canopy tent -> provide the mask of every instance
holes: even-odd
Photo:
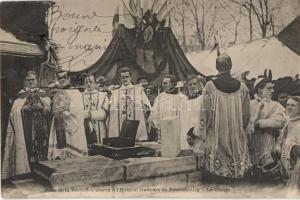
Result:
[[[3,55],[11,55],[27,57],[28,56],[36,56],[43,55],[43,53],[39,47],[39,46],[35,44],[22,41],[18,40],[14,35],[1,29],[0,30],[0,54]]]
[[[233,65],[232,70],[233,75],[238,76],[242,73],[246,71],[250,71],[249,77],[256,77],[263,74],[265,69],[271,69],[273,74],[273,78],[279,78],[285,76],[295,76],[300,70],[300,56],[298,55],[275,37],[271,37],[250,42],[246,43],[242,43],[226,48],[221,48],[219,52],[228,54],[231,57]],[[214,75],[218,72],[216,71],[215,64],[217,56],[217,51],[204,51],[199,53],[193,52],[188,54],[187,57],[189,60],[198,71],[200,71],[206,75]]]
[[[97,62],[86,69],[72,73],[78,75],[82,73],[90,73],[96,76],[105,76],[113,82],[111,83],[116,83],[120,80],[116,73],[121,67],[126,66],[131,69],[134,81],[140,76],[146,76],[153,85],[158,83],[163,75],[170,73],[176,76],[178,80],[184,80],[189,74],[201,74],[190,64],[181,48],[170,27],[168,27],[169,20],[168,15],[172,8],[167,1],[145,1],[143,5],[140,1],[134,1],[132,0],[126,1],[121,0],[114,19],[113,25],[115,29],[112,39],[106,50]]]

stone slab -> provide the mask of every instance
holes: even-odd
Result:
[[[126,175],[126,180],[131,180],[152,177],[164,176],[173,174],[177,173],[181,173],[191,171],[196,171],[197,167],[197,160],[196,156],[191,156],[190,157],[186,157],[164,158],[160,157],[148,158],[143,158],[136,160],[132,160],[128,162],[129,163],[125,165]]]
[[[40,177],[41,177],[49,182],[53,190],[64,190],[68,188],[79,186],[83,186],[95,183],[108,183],[116,181],[120,181],[124,179],[124,162],[120,161],[113,160],[102,156],[91,156],[93,157],[79,158],[66,160],[54,161],[49,161],[41,162],[38,168],[33,171]]]
[[[188,175],[187,181],[188,179],[187,183],[188,181],[188,187],[194,187],[201,186],[202,184],[202,173],[199,171],[195,172],[193,172],[188,174],[187,177]]]
[[[164,191],[168,191],[172,192],[182,188],[186,188],[187,186],[187,174],[174,174],[176,175],[172,175],[159,177],[140,179],[136,181],[131,182],[127,182],[117,183],[113,185],[114,197],[120,198],[129,197],[147,197],[155,195],[153,194],[158,194],[166,192]]]

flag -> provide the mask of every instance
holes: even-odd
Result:
[[[135,22],[133,17],[133,13],[132,13],[128,3],[127,1],[127,5],[124,1],[125,0],[121,0],[119,17],[119,23],[124,25],[126,27],[130,29],[135,28]]]
[[[129,8],[131,9],[131,13],[135,16],[137,16],[137,8],[133,0],[129,0]]]
[[[137,15],[139,18],[140,19],[142,19],[143,15],[142,9],[141,5],[140,0],[136,0]]]

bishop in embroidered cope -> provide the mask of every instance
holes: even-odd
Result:
[[[6,179],[18,175],[30,173],[34,164],[40,161],[47,160],[49,125],[47,122],[49,120],[50,106],[50,98],[46,96],[45,92],[37,87],[37,76],[33,71],[29,71],[26,77],[25,83],[26,87],[18,93],[18,97],[14,102],[10,113],[4,152],[4,156],[2,166],[2,179]]]

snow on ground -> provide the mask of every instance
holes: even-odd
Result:
[[[245,71],[250,71],[248,78],[255,77],[263,74],[265,69],[272,69],[273,77],[275,79],[285,76],[295,76],[295,74],[300,73],[300,56],[298,55],[287,47],[275,37],[266,39],[262,39],[246,43],[242,43],[226,48],[220,49],[221,53],[225,53],[231,56],[232,62],[233,64],[232,73],[236,75],[241,73]],[[188,59],[191,63],[197,70],[205,75],[213,75],[217,73],[215,66],[215,62],[217,55],[216,50],[212,51],[208,51],[196,52],[191,52],[186,55]]]

